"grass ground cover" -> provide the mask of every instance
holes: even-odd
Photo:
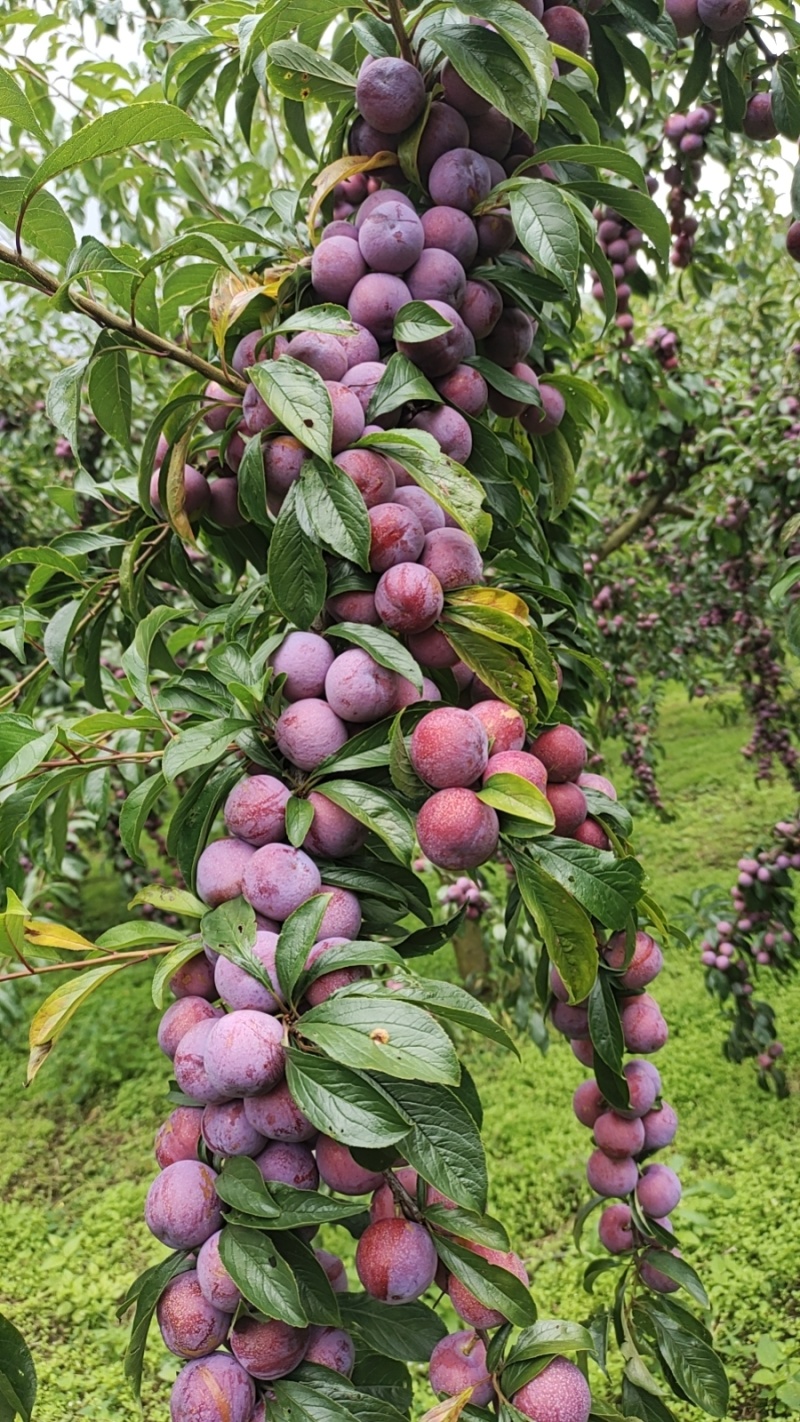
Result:
[[[164,1113],[164,1062],[155,1045],[156,1021],[146,970],[125,974],[73,1024],[32,1088],[22,1091],[26,1036],[22,1020],[0,1038],[0,1078],[6,1084],[0,1108],[0,1309],[9,1313],[33,1345],[40,1374],[39,1422],[105,1422],[140,1416],[121,1373],[126,1330],[115,1322],[115,1303],[133,1276],[162,1253],[141,1222],[141,1205],[153,1171],[152,1136]],[[752,1067],[732,1068],[721,1056],[723,1029],[717,1006],[705,993],[695,951],[670,950],[658,990],[672,1033],[659,1059],[667,1095],[681,1115],[678,1161],[686,1192],[675,1218],[686,1254],[710,1287],[714,1333],[735,1380],[731,1416],[756,1420],[788,1415],[752,1381],[758,1338],[765,1334],[791,1349],[800,1335],[797,1314],[800,1226],[796,1206],[797,1144],[800,1121],[800,982],[771,992],[791,1066],[793,1095],[783,1103],[758,1091]],[[572,1117],[569,1097],[583,1073],[565,1043],[557,1041],[544,1059],[533,1045],[522,1045],[522,1061],[476,1046],[467,1057],[485,1103],[493,1208],[505,1220],[530,1268],[541,1315],[586,1316],[592,1304],[580,1286],[583,1266],[571,1239],[572,1215],[587,1193],[583,1173],[590,1138]],[[786,784],[757,789],[738,752],[746,727],[729,726],[670,692],[660,726],[668,751],[661,782],[676,819],[666,826],[642,814],[636,838],[656,892],[673,912],[692,889],[712,881],[728,886],[736,859],[793,806]],[[150,1338],[143,1411],[145,1422],[162,1422],[174,1364],[154,1329]],[[124,905],[114,902],[113,886],[99,879],[86,886],[84,928],[99,932]],[[331,1231],[325,1243],[352,1256],[352,1242],[343,1230]],[[448,949],[441,951],[436,972],[454,970]],[[598,1246],[589,1227],[583,1249],[590,1256]],[[28,1016],[38,993],[30,990],[21,1005]]]

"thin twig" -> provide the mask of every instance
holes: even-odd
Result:
[[[402,57],[409,63],[414,63],[414,55],[411,43],[404,25],[400,0],[388,0],[388,4],[391,24],[398,41]]]
[[[119,961],[124,961],[133,963],[146,961],[155,956],[168,954],[177,945],[171,944],[134,952],[118,952],[76,961],[65,961],[30,969],[26,972],[0,974],[0,983],[60,971],[75,971]]]

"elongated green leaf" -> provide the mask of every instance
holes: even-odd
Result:
[[[391,997],[372,999],[338,994],[302,1017],[302,1033],[335,1060],[356,1069],[379,1070],[390,1076],[408,1080],[420,1079],[451,1085],[458,1084],[460,1068],[451,1040],[431,1015],[418,1007]]]
[[[31,1022],[29,1030],[30,1053],[28,1065],[27,1082],[32,1081],[57,1040],[71,1019],[92,993],[112,976],[128,965],[122,961],[83,971],[77,976],[60,985],[38,1009]]]
[[[276,970],[281,987],[287,999],[291,999],[298,980],[302,973],[309,953],[318,936],[322,919],[331,899],[329,892],[315,895],[303,903],[286,919],[281,928],[276,949]]]
[[[546,830],[552,830],[554,819],[552,808],[543,793],[533,784],[514,774],[502,773],[491,775],[478,793],[479,798],[496,809],[508,813],[512,814],[540,825]]]
[[[425,432],[413,430],[392,430],[364,437],[358,444],[364,447],[375,448],[399,462],[425,490],[474,538],[480,548],[486,547],[491,529],[491,519],[482,509],[484,491],[480,481],[466,469],[443,454],[436,441]]]
[[[423,675],[419,665],[398,639],[382,628],[372,627],[365,623],[338,622],[328,630],[328,635],[354,644],[364,649],[379,664],[408,679],[421,694],[423,690]]]
[[[517,875],[517,880],[524,903],[554,963],[567,987],[573,1001],[582,1001],[590,994],[597,972],[597,945],[590,919],[562,884],[526,855],[510,853]]]
[[[409,1133],[409,1123],[400,1104],[377,1086],[370,1077],[320,1055],[290,1049],[287,1054],[286,1076],[291,1093],[300,1108],[318,1129],[349,1146],[359,1146],[370,1149],[395,1144]]]
[[[182,731],[169,742],[162,758],[162,770],[166,780],[172,782],[190,768],[216,763],[227,751],[236,735],[250,727],[250,722],[231,717],[220,717]]]
[[[323,1268],[311,1247],[299,1236],[289,1231],[282,1231],[275,1234],[273,1242],[291,1270],[296,1284],[301,1306],[310,1323],[323,1326],[341,1326],[341,1316],[336,1295]]]
[[[524,47],[521,54],[502,34],[466,24],[442,26],[431,31],[428,37],[439,45],[456,70],[468,84],[532,137],[537,134],[547,91],[547,81],[538,64],[532,74],[531,61],[535,57],[541,60],[546,53],[543,36],[534,25],[530,33],[530,48]]]
[[[305,1327],[308,1319],[301,1305],[297,1283],[290,1267],[271,1239],[265,1234],[227,1224],[220,1237],[219,1246],[220,1257],[226,1269],[246,1299],[268,1318],[278,1319],[294,1327]]]
[[[630,857],[619,859],[609,852],[597,850],[573,840],[553,838],[546,843],[531,848],[531,854],[548,874],[562,884],[587,911],[607,927],[621,929],[638,900],[643,880],[643,870],[638,861]]]
[[[722,1419],[727,1416],[729,1389],[725,1370],[719,1357],[705,1341],[657,1309],[651,1311],[657,1336],[659,1349],[679,1385],[694,1404],[713,1417]]]
[[[144,780],[130,792],[122,806],[119,818],[120,839],[128,855],[139,863],[145,862],[140,847],[141,836],[150,813],[166,789],[166,781],[163,775],[159,773]]]
[[[407,357],[395,351],[386,363],[386,367],[372,395],[367,412],[368,421],[372,422],[412,401],[424,401],[428,403],[443,403],[442,398],[426,378]]]
[[[413,1125],[403,1141],[402,1154],[428,1183],[466,1209],[482,1214],[486,1207],[488,1183],[484,1150],[477,1127],[456,1093],[443,1086],[386,1079],[383,1087]]]
[[[351,98],[356,82],[355,76],[341,66],[327,59],[305,44],[287,41],[280,41],[270,45],[268,51],[268,76],[271,86],[285,97],[304,102],[311,97],[322,102]]]
[[[331,400],[322,378],[308,366],[291,357],[284,356],[278,361],[264,361],[250,368],[248,373],[254,385],[282,425],[308,449],[323,460],[330,460],[333,419]]]
[[[536,1308],[528,1288],[523,1282],[508,1270],[487,1260],[453,1241],[437,1235],[435,1242],[438,1254],[445,1265],[483,1304],[500,1312],[508,1321],[523,1327],[536,1322]]]
[[[31,105],[25,94],[7,69],[2,69],[0,73],[0,117],[6,119],[13,125],[42,139],[44,135]]]
[[[158,1301],[170,1281],[191,1267],[188,1255],[182,1251],[171,1254],[141,1275],[123,1302],[122,1309],[129,1307],[135,1297],[136,1307],[124,1363],[125,1376],[131,1384],[135,1397],[140,1398],[143,1362],[148,1333]]]
[[[522,245],[542,271],[554,277],[571,293],[575,288],[580,259],[580,241],[577,221],[568,201],[554,185],[540,180],[531,180],[511,192],[510,207],[515,229]]]
[[[399,310],[394,320],[393,335],[395,340],[410,343],[424,342],[452,328],[452,323],[427,302],[422,300],[417,300],[406,304]]]
[[[302,628],[308,628],[322,609],[326,592],[326,569],[321,550],[305,533],[298,518],[296,503],[296,485],[293,485],[282,506],[269,547],[268,572],[271,592],[280,612],[291,622]]]
[[[25,220],[25,241],[59,264],[66,262],[75,245],[75,236],[70,219],[58,200],[50,193],[40,192],[31,201]],[[0,180],[0,222],[14,231],[21,208],[25,186],[25,178],[13,176],[2,176]]]
[[[316,789],[342,808],[346,810],[380,837],[402,863],[409,863],[414,850],[415,837],[413,821],[404,806],[392,795],[377,787],[353,780],[339,779],[319,784]]]
[[[361,1293],[340,1295],[340,1307],[345,1327],[353,1333],[357,1340],[378,1354],[402,1361],[427,1363],[436,1344],[446,1333],[445,1324],[431,1308],[420,1302],[391,1306],[383,1304]]]
[[[364,500],[350,477],[334,464],[306,460],[303,466],[299,483],[295,485],[297,517],[307,534],[330,551],[368,571],[371,539],[371,528]]]
[[[624,1045],[619,1006],[608,972],[598,972],[588,1000],[588,1013],[590,1036],[595,1053],[604,1061],[615,1074],[621,1075]]]

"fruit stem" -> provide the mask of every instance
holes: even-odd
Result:
[[[402,58],[410,63],[414,63],[414,55],[410,40],[406,32],[403,20],[400,0],[388,0],[389,11],[391,24],[398,41]]]

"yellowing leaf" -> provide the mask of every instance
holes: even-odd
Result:
[[[24,924],[24,932],[27,942],[34,946],[51,947],[74,952],[83,952],[95,950],[96,945],[81,935],[64,926],[44,921],[26,920]]]
[[[421,1417],[421,1422],[456,1422],[465,1408],[469,1403],[474,1390],[471,1386],[454,1397],[448,1397],[438,1403]]]
[[[395,165],[398,161],[397,152],[381,151],[370,157],[360,155],[344,156],[328,165],[316,178],[313,183],[314,195],[308,214],[308,227],[312,241],[318,241],[318,236],[315,229],[316,220],[324,200],[338,183],[356,174]]]
[[[221,267],[215,276],[209,300],[209,312],[212,331],[218,351],[222,354],[227,333],[231,325],[236,321],[250,301],[256,296],[261,295],[263,288],[259,279],[249,275],[241,276]]]
[[[500,588],[481,586],[472,586],[449,593],[448,601],[453,604],[464,603],[491,607],[504,612],[527,625],[530,621],[530,610],[522,598],[511,592]]]
[[[29,1032],[30,1053],[26,1084],[30,1084],[66,1025],[94,990],[114,974],[126,966],[126,961],[121,961],[88,970],[60,985],[44,1002],[31,1021]]]

